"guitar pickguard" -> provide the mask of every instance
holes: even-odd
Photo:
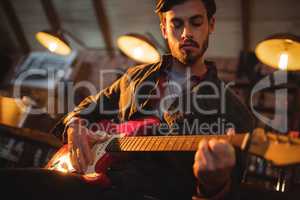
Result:
[[[106,148],[112,140],[123,137],[122,133],[118,135],[113,135],[106,141],[101,143],[95,144],[93,148],[92,147],[92,151],[95,157],[94,162],[92,165],[88,166],[87,171],[86,169],[85,174],[93,173],[97,172],[98,173],[102,173],[100,172],[106,171],[107,167],[110,165],[111,161],[111,156],[106,152]]]

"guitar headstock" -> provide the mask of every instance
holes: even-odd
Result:
[[[256,129],[248,139],[248,152],[261,157],[267,160],[272,162],[274,165],[279,166],[293,165],[294,164],[300,163],[300,139],[293,138],[286,136],[275,134],[265,132],[263,129]]]

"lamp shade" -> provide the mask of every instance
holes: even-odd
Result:
[[[70,54],[72,50],[68,43],[64,37],[62,33],[53,31],[41,31],[36,34],[36,38],[39,42],[39,43],[45,47],[50,51],[57,54],[62,55],[68,55]]]
[[[300,70],[300,37],[290,34],[277,34],[269,37],[258,44],[255,50],[255,53],[258,59],[263,63],[271,67],[276,68],[283,70],[292,71]]]
[[[138,62],[143,63],[154,63],[159,61],[160,59],[160,55],[157,49],[152,43],[151,41],[144,36],[139,34],[127,34],[119,37],[117,41],[118,48],[127,56],[132,59]]]

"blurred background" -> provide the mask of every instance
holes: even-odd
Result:
[[[0,0],[0,105],[0,167],[43,167],[56,150],[63,144],[50,133],[51,129],[63,115],[72,110],[81,100],[105,87],[118,78],[126,69],[137,64],[159,61],[159,56],[169,51],[160,33],[159,18],[154,12],[155,0]],[[251,99],[256,112],[270,119],[276,119],[272,127],[257,118],[256,126],[281,134],[299,136],[300,121],[300,95],[299,91],[300,79],[300,39],[300,0],[217,0],[216,31],[211,35],[207,59],[216,62],[219,77],[227,83],[234,81],[235,84],[231,86],[246,105],[250,106]],[[248,170],[244,178],[246,182],[258,184],[267,189],[282,192],[300,187],[300,169],[297,165],[280,170],[258,157],[249,156]],[[251,98],[251,92],[256,83],[265,77],[270,76],[279,69],[287,72],[288,78],[285,84],[271,86],[257,93]],[[282,107],[288,107],[287,126],[284,131],[279,131],[285,119],[283,113],[275,111],[275,94],[277,89],[287,89],[288,99],[282,102]],[[92,89],[78,86],[74,93],[74,86],[81,81],[88,81]],[[289,54],[289,50],[280,47],[286,43],[293,44],[296,50]],[[273,49],[279,56],[268,55],[266,60],[264,52]],[[104,70],[118,70],[101,76],[99,72]],[[39,114],[30,113],[31,108],[40,109]],[[288,55],[293,65],[283,62]],[[270,46],[263,42],[274,39]],[[22,107],[16,105],[15,100],[21,101]],[[68,100],[74,103],[66,106]]]

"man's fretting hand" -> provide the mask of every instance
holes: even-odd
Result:
[[[199,183],[199,192],[204,195],[213,195],[217,193],[223,189],[226,185],[230,183],[231,179],[231,172],[236,162],[235,153],[233,146],[226,141],[222,139],[213,139],[209,140],[201,140],[194,158],[195,158],[193,167],[194,175],[198,179]],[[234,130],[229,130],[227,134],[231,135],[234,134]]]

